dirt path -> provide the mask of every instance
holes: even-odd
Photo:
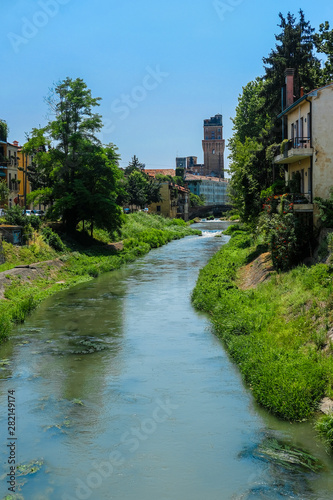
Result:
[[[53,260],[45,261],[27,265],[18,266],[10,270],[4,271],[0,273],[0,299],[4,299],[4,294],[6,285],[10,284],[11,279],[18,278],[23,282],[32,281],[39,278],[44,278],[46,275],[45,271],[52,268],[56,271],[63,266],[63,262],[58,259]]]
[[[247,265],[239,269],[238,273],[237,284],[238,287],[243,290],[254,288],[260,283],[268,279],[274,270],[271,262],[270,253],[267,252],[262,254],[253,261]]]

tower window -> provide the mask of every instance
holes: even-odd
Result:
[[[213,149],[212,152],[212,154],[215,154],[215,149]]]

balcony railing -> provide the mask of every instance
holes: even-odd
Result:
[[[296,137],[291,139],[283,141],[281,145],[276,148],[275,152],[274,163],[277,164],[284,164],[293,163],[297,161],[305,159],[313,156],[313,149],[311,146],[311,137]]]
[[[285,143],[284,148],[284,153],[286,153],[292,149],[306,148],[310,148],[311,146],[311,141],[310,137],[296,137],[292,139],[290,139]]]

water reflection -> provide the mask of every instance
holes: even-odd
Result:
[[[259,446],[273,430],[277,439],[287,439],[296,447],[299,426],[313,448],[318,447],[321,455],[325,453],[307,427],[278,422],[255,405],[248,390],[244,388],[238,372],[211,331],[210,323],[205,315],[195,313],[189,300],[199,269],[227,238],[215,238],[216,233],[207,233],[203,236],[176,241],[151,253],[125,269],[104,276],[53,297],[43,303],[4,348],[5,356],[10,359],[10,379],[2,382],[2,409],[5,405],[7,389],[16,388],[19,422],[20,462],[28,463],[43,458],[43,468],[25,479],[21,489],[24,498],[36,500],[111,499],[144,500],[148,498],[194,500],[262,498],[312,498],[311,487],[322,498],[331,498],[324,484],[329,474],[325,471],[317,476],[281,470],[279,465],[256,455]],[[333,465],[326,459],[327,471]],[[2,451],[3,465],[7,454]],[[3,414],[1,424],[6,422]]]

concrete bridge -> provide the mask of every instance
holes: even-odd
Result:
[[[220,217],[222,212],[223,213],[224,213],[232,209],[232,205],[219,204],[217,205],[210,205],[194,207],[190,207],[189,210],[189,219],[193,219],[197,217],[204,218],[208,213],[212,213],[215,217]]]

